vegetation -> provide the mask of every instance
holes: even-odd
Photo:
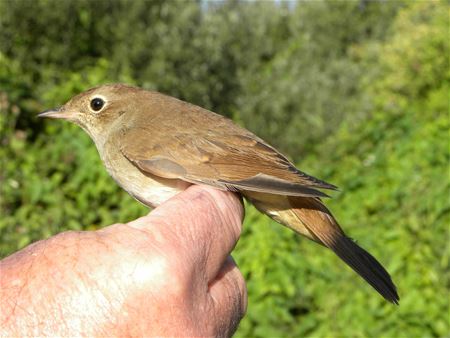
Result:
[[[91,140],[78,128],[66,123],[37,120],[37,112],[62,104],[72,95],[93,86],[111,82],[125,82],[162,91],[229,116],[289,154],[303,170],[337,185],[342,189],[327,202],[349,234],[384,263],[398,285],[401,299],[399,308],[386,303],[333,254],[283,228],[248,207],[244,233],[233,254],[248,282],[249,310],[236,335],[244,337],[442,337],[450,335],[449,310],[450,269],[449,124],[449,7],[446,1],[408,2],[393,1],[301,2],[184,2],[178,1],[85,0],[8,0],[0,2],[0,233],[0,256],[5,256],[34,241],[68,229],[94,229],[117,222],[124,222],[149,212],[116,186],[101,164]]]

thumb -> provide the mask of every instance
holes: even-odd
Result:
[[[234,193],[223,191],[206,186],[192,185],[155,209],[148,215],[128,224],[151,233],[162,242],[170,242],[169,247],[173,248],[180,257],[190,257],[193,264],[205,262],[206,270],[209,280],[213,280],[236,244],[241,232],[244,209],[240,198]]]

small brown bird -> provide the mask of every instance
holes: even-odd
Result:
[[[376,259],[346,236],[331,213],[319,199],[328,195],[316,189],[336,189],[336,187],[306,174],[297,169],[285,156],[264,141],[245,129],[235,125],[232,121],[205,109],[162,94],[120,84],[114,84],[97,87],[77,95],[60,108],[43,112],[38,116],[65,119],[80,125],[92,138],[109,173],[123,189],[147,206],[156,207],[191,184],[206,184],[222,190],[238,192],[254,204],[258,210],[298,233],[331,249],[388,301],[398,304],[399,299],[396,288],[387,272]]]

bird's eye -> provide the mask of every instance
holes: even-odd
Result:
[[[105,103],[103,99],[99,98],[95,98],[91,100],[90,105],[93,111],[100,111],[103,107]]]

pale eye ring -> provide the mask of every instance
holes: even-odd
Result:
[[[103,99],[96,97],[97,98],[93,98],[90,103],[90,106],[92,110],[97,112],[101,110],[104,106],[105,103]]]

